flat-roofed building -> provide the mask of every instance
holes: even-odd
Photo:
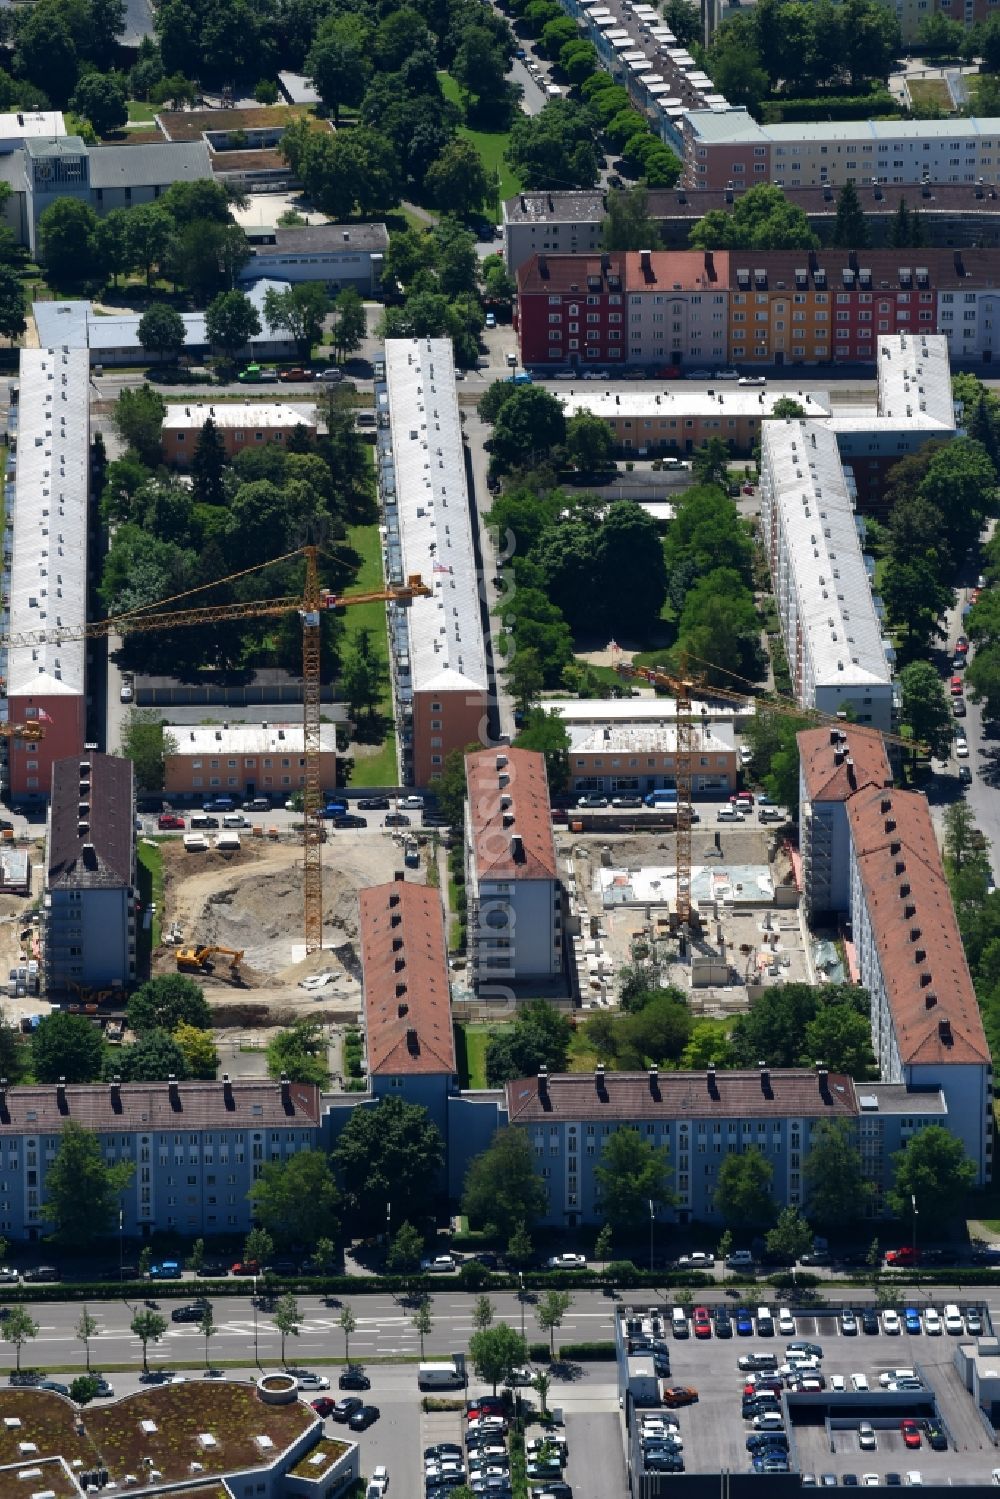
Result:
[[[883,1081],[904,1084],[912,1091],[941,1089],[947,1104],[949,1130],[961,1140],[976,1169],[976,1185],[984,1185],[992,1178],[993,1088],[991,1057],[926,797],[918,793],[873,787],[859,791],[846,802],[851,844],[850,873],[850,914],[860,982],[870,994],[873,1047]]]
[[[306,786],[304,730],[301,722],[224,723],[207,725],[165,725],[164,732],[169,741],[164,760],[164,788],[167,793],[185,796],[226,794],[250,798],[259,793],[284,798]],[[320,725],[320,786],[330,789],[337,786],[337,745],[335,724]]]
[[[488,705],[489,678],[452,350],[450,339],[389,339],[385,346],[387,425],[379,428],[379,477],[385,527],[385,567],[387,583],[403,585],[408,575],[419,574],[433,595],[415,598],[410,605],[388,605],[393,687],[403,783],[426,786],[439,778],[448,752],[482,740]]]
[[[797,701],[833,715],[849,707],[856,722],[887,731],[891,728],[893,696],[890,666],[859,541],[852,502],[833,433],[820,422],[790,419],[765,422],[761,433],[761,534],[767,553],[781,630]]]
[[[797,734],[800,769],[799,825],[803,872],[803,894],[810,925],[816,925],[845,916],[850,907],[850,838],[846,807],[850,798],[862,789],[891,786],[892,772],[882,734],[847,724],[803,730]]]
[[[259,448],[268,444],[285,445],[293,432],[301,429],[314,438],[317,431],[316,407],[310,406],[294,406],[281,403],[225,402],[217,403],[188,403],[168,405],[162,428],[162,446],[164,461],[181,469],[190,468],[202,429],[209,420],[213,422],[223,443],[227,457],[231,458],[246,448]]]
[[[569,744],[568,757],[571,789],[577,793],[596,792],[610,796],[623,793],[644,793],[676,784],[677,752],[677,720],[627,716],[600,722],[566,721]],[[732,718],[701,720],[696,706],[692,712],[699,718],[692,730],[693,748],[692,791],[695,796],[736,790],[738,769]]]
[[[733,455],[749,456],[776,404],[790,396],[789,390],[740,388],[734,382],[721,382],[707,389],[684,382],[673,382],[661,389],[632,385],[625,389],[604,390],[596,381],[555,391],[568,417],[580,410],[606,421],[620,450],[626,454],[666,452],[690,454],[713,438],[722,438]],[[803,390],[792,395],[808,416],[825,420],[831,411],[827,392]]]
[[[353,224],[322,224],[285,228],[280,226],[261,232],[250,229],[248,233],[252,248],[251,259],[240,269],[240,280],[247,283],[266,278],[293,283],[319,281],[333,294],[349,286],[367,298],[377,295],[380,290],[383,260],[388,246],[388,231],[384,222]]]
[[[78,996],[81,989],[125,991],[136,977],[137,883],[136,879],[134,771],[131,760],[88,751],[86,757],[57,761],[52,770],[52,792],[48,809],[46,875],[43,905],[46,992],[52,997]]]
[[[89,418],[89,367],[86,351],[57,348],[22,349],[19,360],[14,498],[7,508],[4,581],[9,600],[9,635],[33,637],[34,644],[0,646],[0,690],[7,701],[0,708],[9,723],[37,723],[45,732],[40,742],[8,740],[10,798],[19,802],[43,801],[49,794],[54,762],[82,754],[86,723],[86,640],[58,638],[60,630],[80,630],[87,620],[90,437]]]
[[[508,747],[484,750],[466,755],[467,798],[465,831],[467,860],[468,940],[474,979],[480,994],[501,993],[504,987],[554,982],[562,974],[564,963],[563,889],[558,872],[544,755],[538,752]]]
[[[397,1096],[426,1108],[441,1131],[447,1135],[447,1098],[458,1086],[444,917],[439,891],[435,887],[405,882],[401,875],[391,882],[367,888],[359,892],[359,920],[369,1083],[373,1099]]]

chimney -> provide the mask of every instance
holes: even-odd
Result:
[[[115,1075],[112,1080],[110,1086],[110,1096],[112,1111],[116,1113],[120,1113],[122,1108],[121,1101],[121,1080],[119,1075]]]
[[[856,789],[857,785],[855,766],[852,758],[849,755],[846,760],[846,770],[848,782],[852,789]]]
[[[932,982],[932,974],[924,969],[919,976],[919,984],[921,989],[926,989]]]
[[[229,1111],[235,1109],[235,1103],[231,1079],[229,1073],[224,1073],[222,1078],[223,1088],[224,1107]]]
[[[648,1075],[649,1089],[651,1095],[656,1099],[659,1095],[658,1070],[658,1066],[652,1065],[649,1069]]]
[[[640,250],[640,265],[641,273],[648,278],[651,272],[651,251],[647,250]]]
[[[598,1063],[595,1068],[594,1078],[596,1091],[600,1093],[604,1091],[605,1083],[605,1067],[603,1063]]]
[[[772,1093],[770,1074],[769,1068],[765,1062],[762,1060],[758,1062],[759,1075],[761,1090],[764,1096],[771,1097]]]
[[[716,1065],[713,1061],[708,1064],[706,1076],[708,1092],[714,1096],[717,1090],[717,1086]]]
[[[891,811],[892,807],[891,799],[887,797],[881,798],[880,806],[880,810],[883,815],[887,814]]]
[[[402,1001],[397,1004],[397,1014],[398,1018],[404,1018],[408,1013],[409,1009],[408,1002]]]
[[[178,1081],[175,1074],[169,1074],[167,1079],[168,1083],[168,1096],[170,1104],[172,1110],[176,1111],[180,1109],[180,1098]]]
[[[936,993],[933,991],[928,991],[925,995],[925,1009],[928,1011],[936,1007],[938,1001]]]
[[[710,250],[704,252],[704,269],[707,280],[715,280],[714,253]]]
[[[815,1064],[819,1090],[822,1095],[826,1095],[828,1091],[828,1070],[821,1061],[817,1060]]]
[[[950,1022],[947,1018],[941,1018],[938,1023],[938,1032],[941,1043],[946,1046],[952,1046],[953,1040]]]
[[[512,834],[510,840],[510,851],[512,859],[516,862],[523,862],[524,856],[523,837],[519,834]]]
[[[60,1076],[56,1087],[57,1105],[60,1114],[66,1114],[68,1111],[66,1080],[65,1076]]]
[[[548,1088],[548,1080],[547,1067],[544,1065],[540,1065],[537,1076],[537,1089],[539,1098],[544,1100],[547,1096]]]
[[[412,1027],[407,1029],[406,1036],[407,1049],[411,1056],[416,1056],[419,1054],[419,1040],[417,1030]]]

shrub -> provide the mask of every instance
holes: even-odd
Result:
[[[528,1352],[529,1360],[533,1362],[548,1363],[551,1357],[550,1348],[548,1342],[537,1342],[528,1344]]]
[[[615,1342],[610,1341],[578,1342],[559,1345],[559,1356],[560,1360],[595,1361],[599,1360],[608,1361],[613,1361],[616,1356]]]

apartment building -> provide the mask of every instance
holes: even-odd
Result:
[[[367,1066],[372,1099],[399,1095],[407,1102],[425,1107],[442,1133],[447,1135],[447,1098],[458,1086],[443,908],[437,888],[405,882],[401,874],[393,881],[359,891],[359,931],[363,979]]]
[[[415,598],[410,605],[388,605],[392,674],[402,783],[426,786],[439,778],[448,752],[483,740],[489,699],[489,682],[451,340],[422,338],[387,340],[385,401],[378,430],[379,483],[385,530],[385,578],[400,586],[410,574],[418,574],[434,590],[431,597]]]
[[[224,723],[197,726],[165,724],[164,732],[168,744],[164,757],[164,791],[182,797],[228,794],[241,799],[266,794],[281,800],[306,785],[304,730],[301,722]],[[333,788],[338,784],[336,725],[326,723],[320,727],[320,787]]]
[[[19,377],[9,416],[11,447],[7,468],[3,584],[9,607],[8,631],[12,637],[32,637],[35,644],[0,645],[0,714],[8,723],[33,723],[45,731],[41,741],[6,740],[6,776],[12,802],[41,803],[50,793],[53,766],[58,760],[82,755],[86,732],[86,640],[51,638],[61,629],[79,629],[87,620],[90,434],[89,417],[89,367],[86,351],[53,347],[20,350]]]
[[[763,427],[778,402],[792,395],[810,418],[825,420],[830,414],[829,396],[823,391],[798,391],[738,388],[734,382],[721,382],[708,390],[678,380],[658,390],[640,384],[619,391],[603,390],[599,383],[587,383],[556,390],[568,416],[581,410],[605,420],[623,454],[643,456],[660,452],[690,454],[712,438],[722,438],[734,456],[750,457]]]
[[[223,443],[227,458],[232,458],[247,448],[259,448],[268,444],[285,445],[292,433],[301,429],[313,439],[317,432],[317,409],[311,405],[295,406],[276,403],[237,402],[216,404],[199,402],[187,405],[171,404],[167,409],[162,428],[162,446],[164,461],[174,467],[187,470],[191,465],[203,427],[210,421],[214,424]]]
[[[852,502],[833,433],[816,421],[789,420],[765,422],[761,436],[761,535],[766,547],[781,630],[797,701],[833,715],[849,708],[855,721],[886,731],[891,727],[893,695],[890,666],[859,541]]]
[[[912,1091],[940,1091],[946,1100],[950,1131],[960,1139],[976,1168],[976,1185],[988,1184],[992,1171],[993,1081],[991,1058],[926,798],[918,793],[871,787],[852,794],[846,803],[850,834],[850,906],[852,937],[859,981],[870,993],[873,1047],[883,1081],[903,1084]]]
[[[85,759],[58,760],[54,766],[46,832],[46,876],[43,902],[45,987],[50,998],[77,997],[81,989],[123,991],[135,980],[138,892],[136,876],[134,772],[132,762],[123,757],[88,752]]]
[[[526,984],[537,994],[538,984],[550,985],[561,977],[564,965],[564,897],[556,857],[544,755],[534,751],[505,747],[501,751],[484,750],[466,755],[467,792],[465,825],[469,951],[474,981],[481,996],[496,997]]]
[[[792,187],[841,187],[845,182],[920,186],[922,182],[995,186],[1000,180],[1000,119],[971,117],[940,120],[884,120],[800,122],[759,125],[744,108],[693,110],[683,116],[684,186],[722,191],[731,184],[741,189],[762,182]]]
[[[675,786],[677,762],[677,718],[662,719],[636,715],[588,721],[570,720],[565,723],[569,740],[570,787],[576,793],[596,792],[606,795],[648,793],[654,789]],[[738,767],[732,718],[704,718],[693,729],[692,791],[696,795],[733,792],[738,786]],[[632,700],[625,700],[625,708],[633,706]]]
[[[190,1236],[247,1232],[253,1221],[247,1193],[265,1163],[285,1161],[298,1151],[317,1148],[320,1141],[320,1096],[316,1085],[266,1080],[230,1080],[227,1074],[218,1082],[125,1083],[7,1087],[0,1081],[0,1230],[11,1240],[37,1240],[49,1231],[39,1211],[46,1199],[45,1180],[66,1121],[73,1120],[98,1138],[106,1163],[132,1163],[135,1174],[122,1196],[123,1232],[132,1237],[170,1230]]]
[[[836,922],[850,910],[850,835],[846,803],[858,792],[873,787],[891,787],[892,773],[882,734],[853,725],[804,730],[797,734],[800,763],[799,821],[803,895],[810,928]]]

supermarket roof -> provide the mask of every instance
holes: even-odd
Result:
[[[835,436],[825,424],[791,419],[766,422],[762,428],[762,471],[765,476],[765,501],[779,511],[779,528],[784,534],[801,630],[808,635],[815,685],[843,684],[849,681],[889,683],[890,677],[868,574],[862,557],[854,515]]]
[[[87,564],[89,445],[89,366],[86,351],[60,348],[21,349],[19,369],[19,413],[9,613],[11,635],[81,627],[87,620]],[[86,640],[51,640],[9,648],[7,675],[9,697],[79,695],[85,692]]]
[[[387,339],[385,360],[402,571],[402,577],[417,573],[434,589],[431,597],[415,598],[407,609],[412,690],[485,692],[488,678],[451,340],[444,338]]]

